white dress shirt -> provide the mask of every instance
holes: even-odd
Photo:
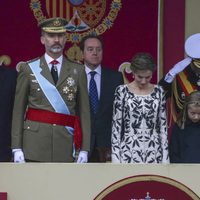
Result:
[[[56,66],[58,74],[58,78],[59,77],[61,70],[62,63],[63,59],[63,55],[62,54],[59,58],[55,59],[56,60],[59,62]],[[54,59],[50,57],[46,52],[45,55],[46,56],[44,56],[48,66],[49,70],[51,71],[52,66],[51,61],[53,61]]]

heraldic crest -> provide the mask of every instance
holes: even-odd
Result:
[[[55,17],[60,17],[65,18],[68,23],[66,27],[67,33],[66,32],[68,41],[72,43],[71,47],[64,53],[72,60],[81,61],[81,57],[80,50],[78,46],[79,42],[80,42],[81,38],[87,34],[92,34],[101,35],[113,26],[115,20],[122,6],[121,0],[100,0],[102,1],[96,0],[42,0],[30,0],[30,6],[36,19],[39,25],[44,19]]]

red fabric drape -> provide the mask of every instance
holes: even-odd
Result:
[[[170,0],[166,0],[168,1],[164,1],[164,17],[163,21],[164,25],[163,35],[164,39],[164,48],[163,46],[164,53],[163,58],[164,56],[164,73],[167,73],[172,66],[184,58],[184,52],[185,32],[185,0],[175,0],[177,1]]]
[[[122,0],[122,6],[111,28],[106,30],[102,35],[105,44],[103,64],[109,67],[117,70],[120,64],[127,61],[130,61],[133,55],[138,52],[151,52],[156,62],[157,60],[158,8],[158,0],[128,0],[124,1]],[[8,55],[11,59],[10,67],[15,67],[19,61],[26,61],[42,55],[44,51],[44,48],[40,42],[40,31],[37,26],[37,21],[30,7],[31,0],[19,0],[21,2],[9,0],[1,0],[0,3],[0,30],[1,42],[0,55]],[[164,32],[163,36],[164,42],[164,73],[167,72],[170,67],[179,60],[183,58],[184,52],[183,48],[184,42],[184,28],[185,0],[179,0],[175,1],[171,0],[163,1],[164,5]],[[106,11],[99,24],[106,18],[111,6],[112,0],[106,0]],[[49,17],[46,7],[46,0],[40,0],[41,4],[41,8],[45,17]],[[72,47],[72,43],[67,43],[66,48]],[[66,1],[63,1],[63,6],[66,6]],[[154,82],[156,82],[156,73],[154,76]]]
[[[122,6],[111,28],[106,30],[102,35],[105,44],[104,53],[104,58],[103,63],[107,66],[117,70],[120,64],[126,61],[130,61],[133,55],[138,52],[148,52],[152,54],[155,60],[157,59],[157,36],[158,0],[153,0],[149,1],[145,0],[127,0],[122,2]],[[20,2],[8,0],[2,0],[0,3],[1,13],[0,11],[1,43],[0,55],[4,54],[11,57],[11,66],[14,67],[20,61],[25,61],[43,55],[44,49],[40,42],[40,31],[37,26],[37,22],[30,7],[30,1],[24,0],[20,0]],[[106,3],[106,12],[99,23],[102,23],[110,9],[112,0],[108,0]],[[45,1],[41,0],[42,9],[45,16],[48,18]],[[66,48],[70,47],[73,44],[67,44]]]
[[[0,192],[0,200],[7,200],[7,193],[5,192]]]

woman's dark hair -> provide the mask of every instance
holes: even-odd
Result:
[[[134,72],[138,70],[149,70],[154,71],[156,67],[156,65],[151,54],[147,53],[137,53],[132,59],[130,67],[131,71]]]
[[[85,41],[88,39],[96,39],[100,41],[100,42],[103,50],[103,41],[101,37],[97,35],[93,34],[90,34],[85,36],[81,39],[80,43],[79,48],[80,46],[81,51],[84,51]]]

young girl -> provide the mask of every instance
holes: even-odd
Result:
[[[200,163],[200,91],[194,91],[196,92],[192,92],[188,97],[187,95],[185,102],[184,107],[181,113],[180,118],[178,118],[177,122],[174,126],[172,131],[172,135],[170,145],[170,159],[171,163]]]

